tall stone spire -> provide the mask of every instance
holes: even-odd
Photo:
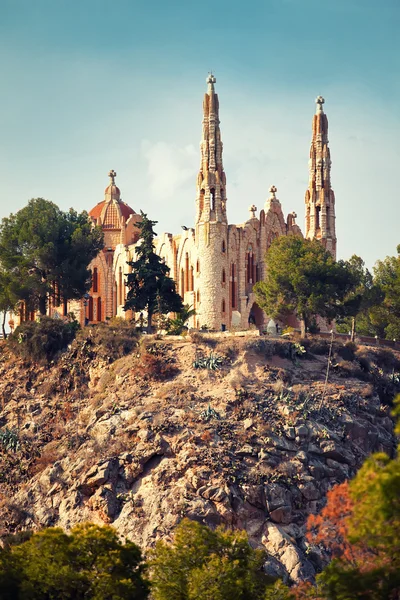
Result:
[[[323,109],[324,99],[321,95],[316,100],[316,112],[313,118],[312,127],[312,136],[309,165],[309,185],[305,195],[306,212],[305,225],[305,238],[320,240],[324,247],[336,258],[335,206],[335,197],[331,185],[330,173],[331,169],[331,162],[328,144],[328,119]]]
[[[223,145],[221,139],[219,115],[219,105],[218,96],[215,92],[214,85],[217,79],[211,72],[206,79],[208,88],[204,97],[203,106],[202,139],[200,145],[201,157],[199,174],[197,180],[196,223],[205,222],[227,222],[226,209],[226,180],[223,168],[222,155]]]

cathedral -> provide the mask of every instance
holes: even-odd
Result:
[[[284,235],[303,235],[296,221],[296,214],[292,212],[285,218],[275,185],[269,188],[269,196],[260,212],[253,203],[248,207],[249,215],[246,221],[240,224],[229,224],[227,214],[227,183],[223,165],[223,151],[219,115],[219,100],[215,89],[216,77],[211,73],[207,79],[207,88],[203,103],[202,137],[200,147],[200,166],[196,182],[195,221],[192,228],[183,227],[179,234],[164,233],[155,240],[156,252],[170,268],[170,276],[175,280],[177,289],[184,302],[195,309],[196,313],[189,323],[191,327],[217,330],[246,329],[253,325],[261,330],[265,329],[269,319],[256,303],[253,285],[265,277],[265,254],[274,238]],[[92,288],[81,302],[69,302],[64,311],[71,311],[80,317],[81,324],[104,321],[114,316],[131,318],[133,314],[123,311],[127,293],[124,276],[130,271],[127,262],[135,259],[136,246],[141,232],[136,226],[142,217],[121,199],[121,193],[115,182],[116,172],[112,170],[109,174],[110,180],[103,199],[89,213],[94,224],[103,227],[105,243],[104,250],[92,261]],[[316,100],[316,112],[313,117],[309,167],[309,184],[305,196],[305,238],[318,240],[336,257],[335,210],[335,199],[330,180],[331,163],[328,142],[328,121],[323,109],[324,100],[320,95]],[[50,307],[51,314],[60,309]]]

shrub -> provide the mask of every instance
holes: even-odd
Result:
[[[400,370],[400,361],[393,352],[387,349],[383,348],[374,352],[375,361],[377,366],[381,368],[386,370],[390,370],[394,369],[396,370]]]
[[[161,356],[145,351],[141,356],[139,369],[144,379],[150,379],[158,381],[163,381],[172,377],[177,373],[176,367],[165,359],[165,357]]]
[[[106,322],[88,326],[81,330],[78,335],[78,340],[82,342],[86,340],[89,344],[94,344],[100,347],[100,354],[111,362],[128,354],[137,346],[140,335],[135,326],[125,319],[119,318],[114,318]]]
[[[311,353],[317,355],[328,355],[329,351],[330,342],[327,340],[321,339],[317,339],[315,340],[311,340],[308,350]]]
[[[351,362],[355,360],[355,354],[357,347],[355,343],[350,341],[345,344],[346,345],[340,346],[338,347],[336,351],[337,353],[343,360]]]
[[[9,336],[9,343],[13,352],[25,360],[32,362],[41,363],[50,362],[59,352],[67,347],[75,337],[79,324],[75,321],[66,322],[60,319],[56,319],[48,317],[43,317],[38,321],[30,321],[24,322],[16,328],[15,332]]]

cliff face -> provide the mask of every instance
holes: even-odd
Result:
[[[17,432],[7,447],[3,439],[0,467],[0,526],[2,535],[23,529],[56,526],[67,528],[78,522],[111,523],[119,532],[145,549],[161,538],[168,539],[174,527],[184,515],[212,526],[222,523],[235,528],[246,529],[253,545],[267,549],[270,556],[265,569],[295,581],[313,576],[324,560],[319,548],[309,546],[304,534],[307,515],[321,510],[327,489],[353,475],[370,452],[382,450],[391,454],[394,449],[393,425],[388,407],[380,403],[395,379],[391,374],[398,358],[379,355],[379,351],[360,348],[354,361],[345,361],[335,354],[329,382],[323,395],[327,361],[326,348],[314,347],[301,359],[290,342],[238,338],[159,341],[149,337],[132,353],[111,363],[106,352],[88,339],[77,342],[51,367],[25,366],[3,350],[0,368],[1,428]]]

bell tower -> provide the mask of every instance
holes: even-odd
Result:
[[[313,118],[312,127],[312,135],[309,164],[309,185],[305,195],[306,212],[305,223],[305,238],[310,239],[316,239],[336,258],[335,204],[335,196],[331,186],[331,180],[330,176],[331,166],[330,151],[328,145],[328,119],[323,109],[324,99],[321,95],[316,98],[316,112]]]
[[[207,87],[203,103],[202,137],[200,145],[200,167],[197,179],[196,212],[196,244],[198,249],[199,265],[199,280],[200,300],[196,307],[197,316],[200,326],[206,326],[212,329],[219,329],[223,323],[227,324],[228,318],[226,311],[229,299],[229,286],[224,284],[228,271],[227,225],[226,202],[226,179],[223,167],[222,155],[223,147],[221,137],[219,115],[219,101],[214,86],[216,82],[215,76],[211,72],[206,79]]]

